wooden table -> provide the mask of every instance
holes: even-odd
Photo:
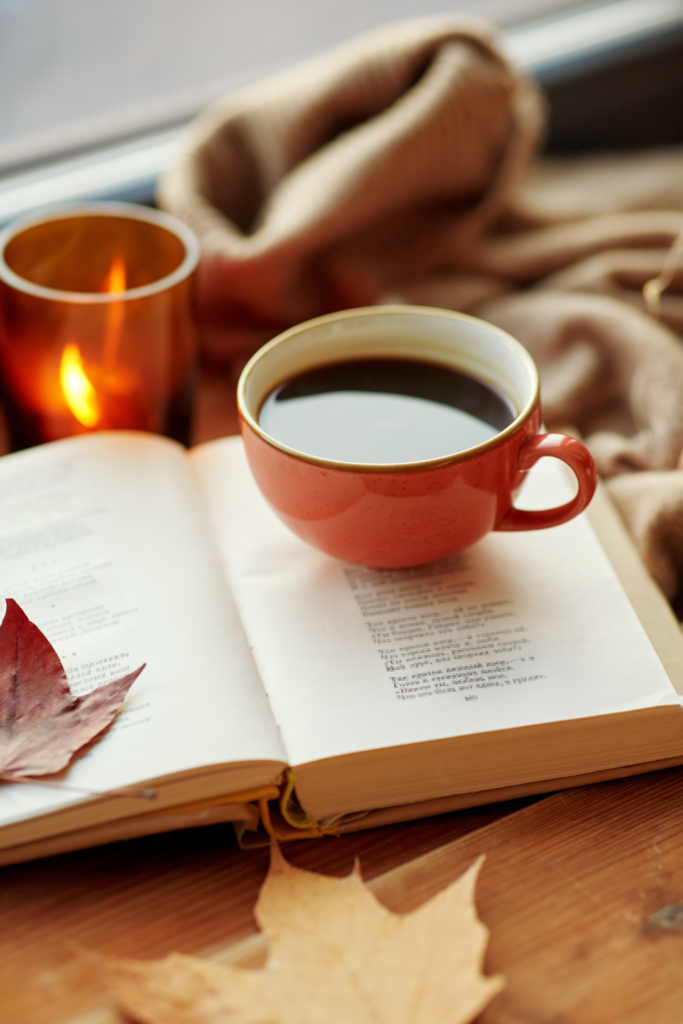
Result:
[[[254,933],[253,906],[268,866],[269,850],[239,851],[230,824],[196,829],[124,843],[0,869],[0,1020],[5,1024],[60,1024],[106,1000],[105,988],[90,962],[79,956],[78,949],[145,958],[161,957],[172,950],[195,953],[214,949]],[[295,864],[329,873],[346,874],[358,855],[368,879],[504,815],[508,811],[498,807],[445,816],[408,826],[395,826],[341,838],[289,844],[287,855]]]
[[[481,852],[487,855],[476,892],[479,914],[492,931],[485,970],[506,975],[507,986],[480,1018],[486,1024],[681,1024],[683,1007],[683,768],[569,791],[534,802],[477,809],[344,837],[289,844],[285,855],[298,866],[336,875],[348,873],[356,855],[380,899],[397,912],[412,909],[465,870]],[[0,869],[0,1020],[5,1024],[106,1024],[117,1019],[97,971],[82,952],[156,958],[173,951],[213,953],[254,933],[252,909],[267,868],[268,850],[239,851],[229,826],[214,826],[124,843]]]
[[[680,1024],[683,1019],[683,768],[574,790],[533,801],[481,808],[343,837],[289,844],[285,854],[295,865],[335,875],[348,873],[356,856],[381,899],[398,912],[411,909],[458,875],[482,852],[487,857],[477,890],[478,911],[492,931],[485,969],[505,975],[509,983],[480,1019],[489,1024]],[[252,909],[267,868],[268,850],[239,851],[230,826],[213,826],[132,841],[0,869],[0,1023],[8,1024],[106,1024],[117,1019],[100,976],[83,952],[147,958],[161,957],[173,950],[235,958],[229,948],[255,932]],[[203,440],[236,430],[233,384],[207,375],[200,396],[195,439]]]

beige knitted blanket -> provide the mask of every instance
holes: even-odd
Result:
[[[537,156],[544,123],[544,104],[537,88],[506,61],[491,27],[474,19],[435,17],[380,29],[309,63],[225,97],[200,116],[187,133],[182,158],[160,181],[159,203],[194,227],[203,247],[197,288],[202,350],[214,361],[236,364],[284,327],[334,309],[394,301],[440,306],[472,313],[506,328],[527,346],[540,366],[544,417],[549,426],[574,426],[585,437],[653,573],[671,598],[683,584],[683,473],[676,469],[683,444],[683,267],[673,270],[656,319],[645,310],[642,287],[662,272],[668,252],[683,228],[683,150],[545,161]]]

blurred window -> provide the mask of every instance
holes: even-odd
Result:
[[[469,0],[428,4],[421,0],[138,0],[0,0],[0,170],[28,164],[46,155],[69,151],[183,122],[210,99],[228,89],[314,54],[379,24],[442,10],[469,11],[505,26],[578,5],[576,0]]]

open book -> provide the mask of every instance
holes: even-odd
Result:
[[[110,732],[72,764],[64,780],[72,789],[0,783],[0,863],[187,825],[235,819],[246,829],[270,822],[269,801],[280,797],[285,821],[314,833],[343,831],[683,761],[682,639],[669,607],[644,571],[613,509],[596,505],[603,545],[586,516],[549,531],[492,534],[468,551],[438,563],[410,570],[378,572],[336,561],[302,543],[282,525],[256,489],[238,437],[212,442],[188,452],[169,440],[145,434],[115,433],[79,437],[5,457],[0,462],[0,598],[14,597],[57,649],[77,694],[147,663]],[[529,476],[526,507],[558,504],[572,496],[561,466],[548,458]],[[140,785],[156,789],[155,801],[107,792]]]

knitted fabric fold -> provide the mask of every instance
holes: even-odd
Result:
[[[660,323],[645,311],[642,286],[662,271],[666,256],[683,227],[683,149],[547,160],[538,156],[545,109],[539,90],[507,60],[491,26],[473,18],[439,16],[386,26],[307,63],[225,97],[207,109],[187,131],[182,156],[160,181],[159,203],[194,227],[202,246],[197,302],[202,349],[215,364],[236,365],[284,327],[335,309],[397,301],[450,308],[480,316],[510,331],[528,347],[540,368],[544,417],[549,426],[574,426],[584,435],[650,568],[671,597],[676,592],[683,553],[683,475],[676,469],[683,446],[683,266],[675,271],[661,302]]]
[[[189,130],[182,159],[160,180],[159,203],[188,223],[198,234],[202,247],[198,287],[198,312],[204,348],[219,357],[255,347],[287,326],[334,309],[373,304],[389,289],[439,268],[454,250],[463,250],[501,213],[527,170],[542,127],[542,102],[534,87],[511,67],[495,44],[492,29],[473,19],[436,17],[398,24],[369,34],[322,57],[226,97],[209,108]]]

